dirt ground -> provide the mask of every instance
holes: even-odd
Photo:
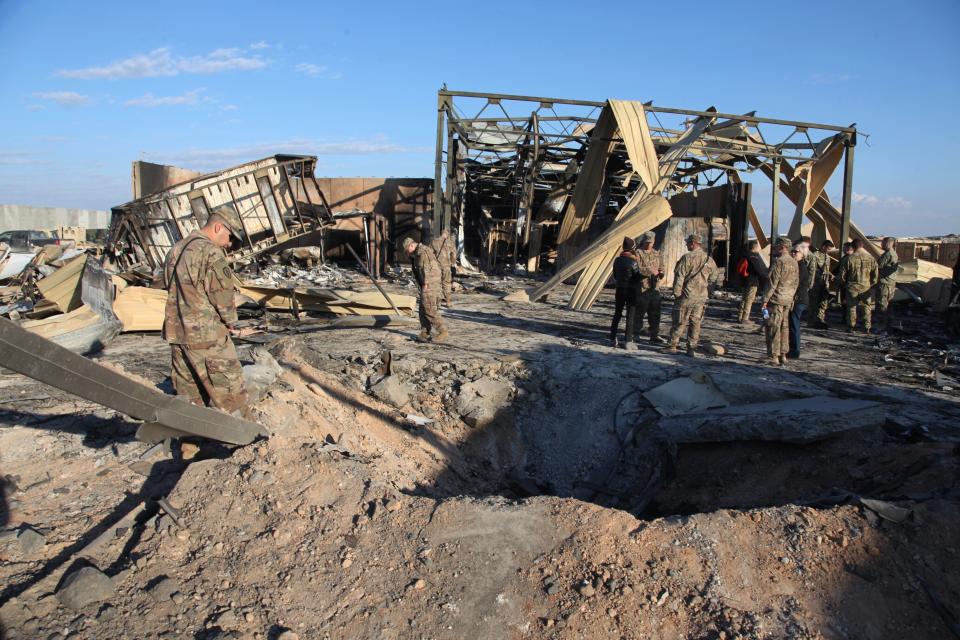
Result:
[[[634,353],[609,347],[610,294],[587,313],[566,310],[564,291],[541,304],[509,304],[498,297],[525,284],[521,280],[467,279],[449,311],[450,341],[441,345],[415,343],[416,328],[278,330],[264,341],[284,371],[255,404],[255,416],[272,435],[240,449],[202,442],[199,455],[187,462],[177,452],[153,452],[132,437],[138,425],[123,416],[11,373],[0,376],[0,622],[3,638],[940,638],[960,634],[960,501],[960,388],[932,371],[957,379],[959,346],[943,338],[930,317],[902,317],[903,329],[884,336],[805,330],[803,356],[782,370],[757,363],[765,351],[758,325],[734,325],[736,294],[721,293],[709,306],[703,337],[727,346],[725,357],[671,355],[643,340]],[[749,441],[674,445],[657,440],[640,392],[696,371],[706,373],[733,406],[795,398],[871,400],[881,408],[866,423],[809,444]],[[156,334],[122,335],[95,358],[169,391],[168,349]],[[70,607],[57,595],[65,576],[89,565],[110,576],[92,602]],[[394,387],[376,383],[388,372]],[[670,327],[666,304],[662,334]]]

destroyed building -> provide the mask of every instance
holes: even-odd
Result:
[[[609,261],[623,238],[653,230],[671,267],[687,233],[701,233],[718,264],[730,266],[751,234],[767,246],[775,236],[863,237],[849,216],[856,128],[613,100],[598,102],[442,91],[439,95],[434,179],[316,178],[313,156],[279,155],[208,174],[135,162],[133,201],[115,208],[105,263],[81,250],[46,249],[30,256],[28,274],[11,276],[0,328],[0,526],[0,637],[41,638],[512,638],[941,638],[957,632],[958,562],[955,546],[960,523],[960,343],[945,331],[936,305],[952,290],[944,265],[928,260],[950,249],[919,243],[902,256],[902,320],[883,336],[838,332],[839,304],[829,307],[830,329],[804,329],[804,355],[785,368],[761,366],[763,321],[734,325],[738,294],[717,290],[705,306],[704,351],[694,360],[645,341],[633,352],[609,347]],[[158,335],[168,292],[143,286],[175,241],[203,224],[211,207],[235,206],[248,237],[233,253],[243,334],[235,340],[251,399],[249,421],[171,396],[169,347]],[[395,269],[404,237],[424,238],[450,228],[468,263],[457,273],[448,344],[416,341],[416,286],[407,269]],[[753,208],[749,171],[768,178],[797,208],[761,221]],[[842,202],[831,202],[823,185],[843,165]]]

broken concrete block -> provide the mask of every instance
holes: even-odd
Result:
[[[466,423],[473,427],[485,427],[493,421],[499,411],[507,404],[513,390],[513,386],[506,382],[487,378],[481,378],[475,381],[464,384],[461,388],[456,404],[457,410]]]
[[[689,377],[678,377],[668,382],[648,390],[642,394],[662,416],[671,416],[717,408],[727,407],[729,403],[723,393],[719,391],[711,378],[704,372],[698,370],[692,372]]]
[[[179,592],[179,587],[176,581],[168,577],[164,577],[148,590],[152,598],[159,603],[164,603],[172,599],[173,596]]]
[[[89,604],[105,600],[113,595],[114,587],[111,579],[93,566],[85,566],[65,576],[55,595],[64,606],[78,611]]]
[[[401,407],[405,405],[409,402],[409,391],[400,381],[396,376],[386,376],[369,389],[373,395],[382,401],[397,407]]]
[[[885,409],[879,402],[823,396],[739,405],[679,415],[666,415],[660,419],[658,425],[671,440],[680,443],[704,442],[763,441],[791,442],[799,444],[813,442],[847,430],[883,424]]]
[[[46,537],[31,527],[26,526],[22,529],[16,537],[20,545],[21,551],[25,556],[30,556],[36,553],[46,545]]]

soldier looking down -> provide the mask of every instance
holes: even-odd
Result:
[[[635,333],[639,334],[643,324],[644,316],[646,316],[649,329],[650,342],[655,344],[664,342],[659,336],[662,297],[658,288],[658,284],[664,273],[662,254],[654,248],[655,235],[649,231],[641,238],[641,247],[637,254],[637,262],[639,266],[640,278],[637,288],[636,305]]]
[[[786,238],[779,238],[774,245],[774,259],[770,269],[770,284],[763,298],[763,309],[769,309],[769,317],[766,328],[766,335],[768,358],[766,362],[775,365],[785,365],[789,348],[789,314],[793,306],[800,279],[800,270],[796,257],[789,253],[790,243]]]
[[[418,338],[421,342],[429,340],[436,342],[442,342],[449,336],[440,313],[440,301],[442,293],[442,285],[441,266],[433,249],[408,237],[403,240],[403,249],[411,258],[415,278],[418,285],[419,295],[419,316],[421,328]]]
[[[441,269],[441,282],[443,298],[446,307],[452,308],[452,290],[453,270],[456,263],[456,245],[447,230],[443,230],[441,234],[431,242],[431,246],[436,256]]]
[[[162,336],[171,345],[172,367],[171,376],[176,393],[185,397],[194,404],[213,406],[225,412],[245,414],[247,409],[247,397],[241,368],[231,336],[242,335],[235,327],[237,316],[234,298],[234,275],[226,260],[225,249],[231,245],[232,238],[242,239],[243,229],[239,216],[230,205],[213,208],[205,225],[179,241],[168,253],[163,266],[163,284],[168,292]]]

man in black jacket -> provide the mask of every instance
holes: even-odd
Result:
[[[615,309],[610,331],[610,339],[613,347],[618,346],[617,335],[621,318],[626,309],[626,322],[624,342],[624,348],[630,350],[635,348],[633,341],[636,306],[636,290],[640,277],[640,273],[635,252],[635,239],[626,236],[623,241],[623,251],[613,262],[613,273],[616,284]]]

